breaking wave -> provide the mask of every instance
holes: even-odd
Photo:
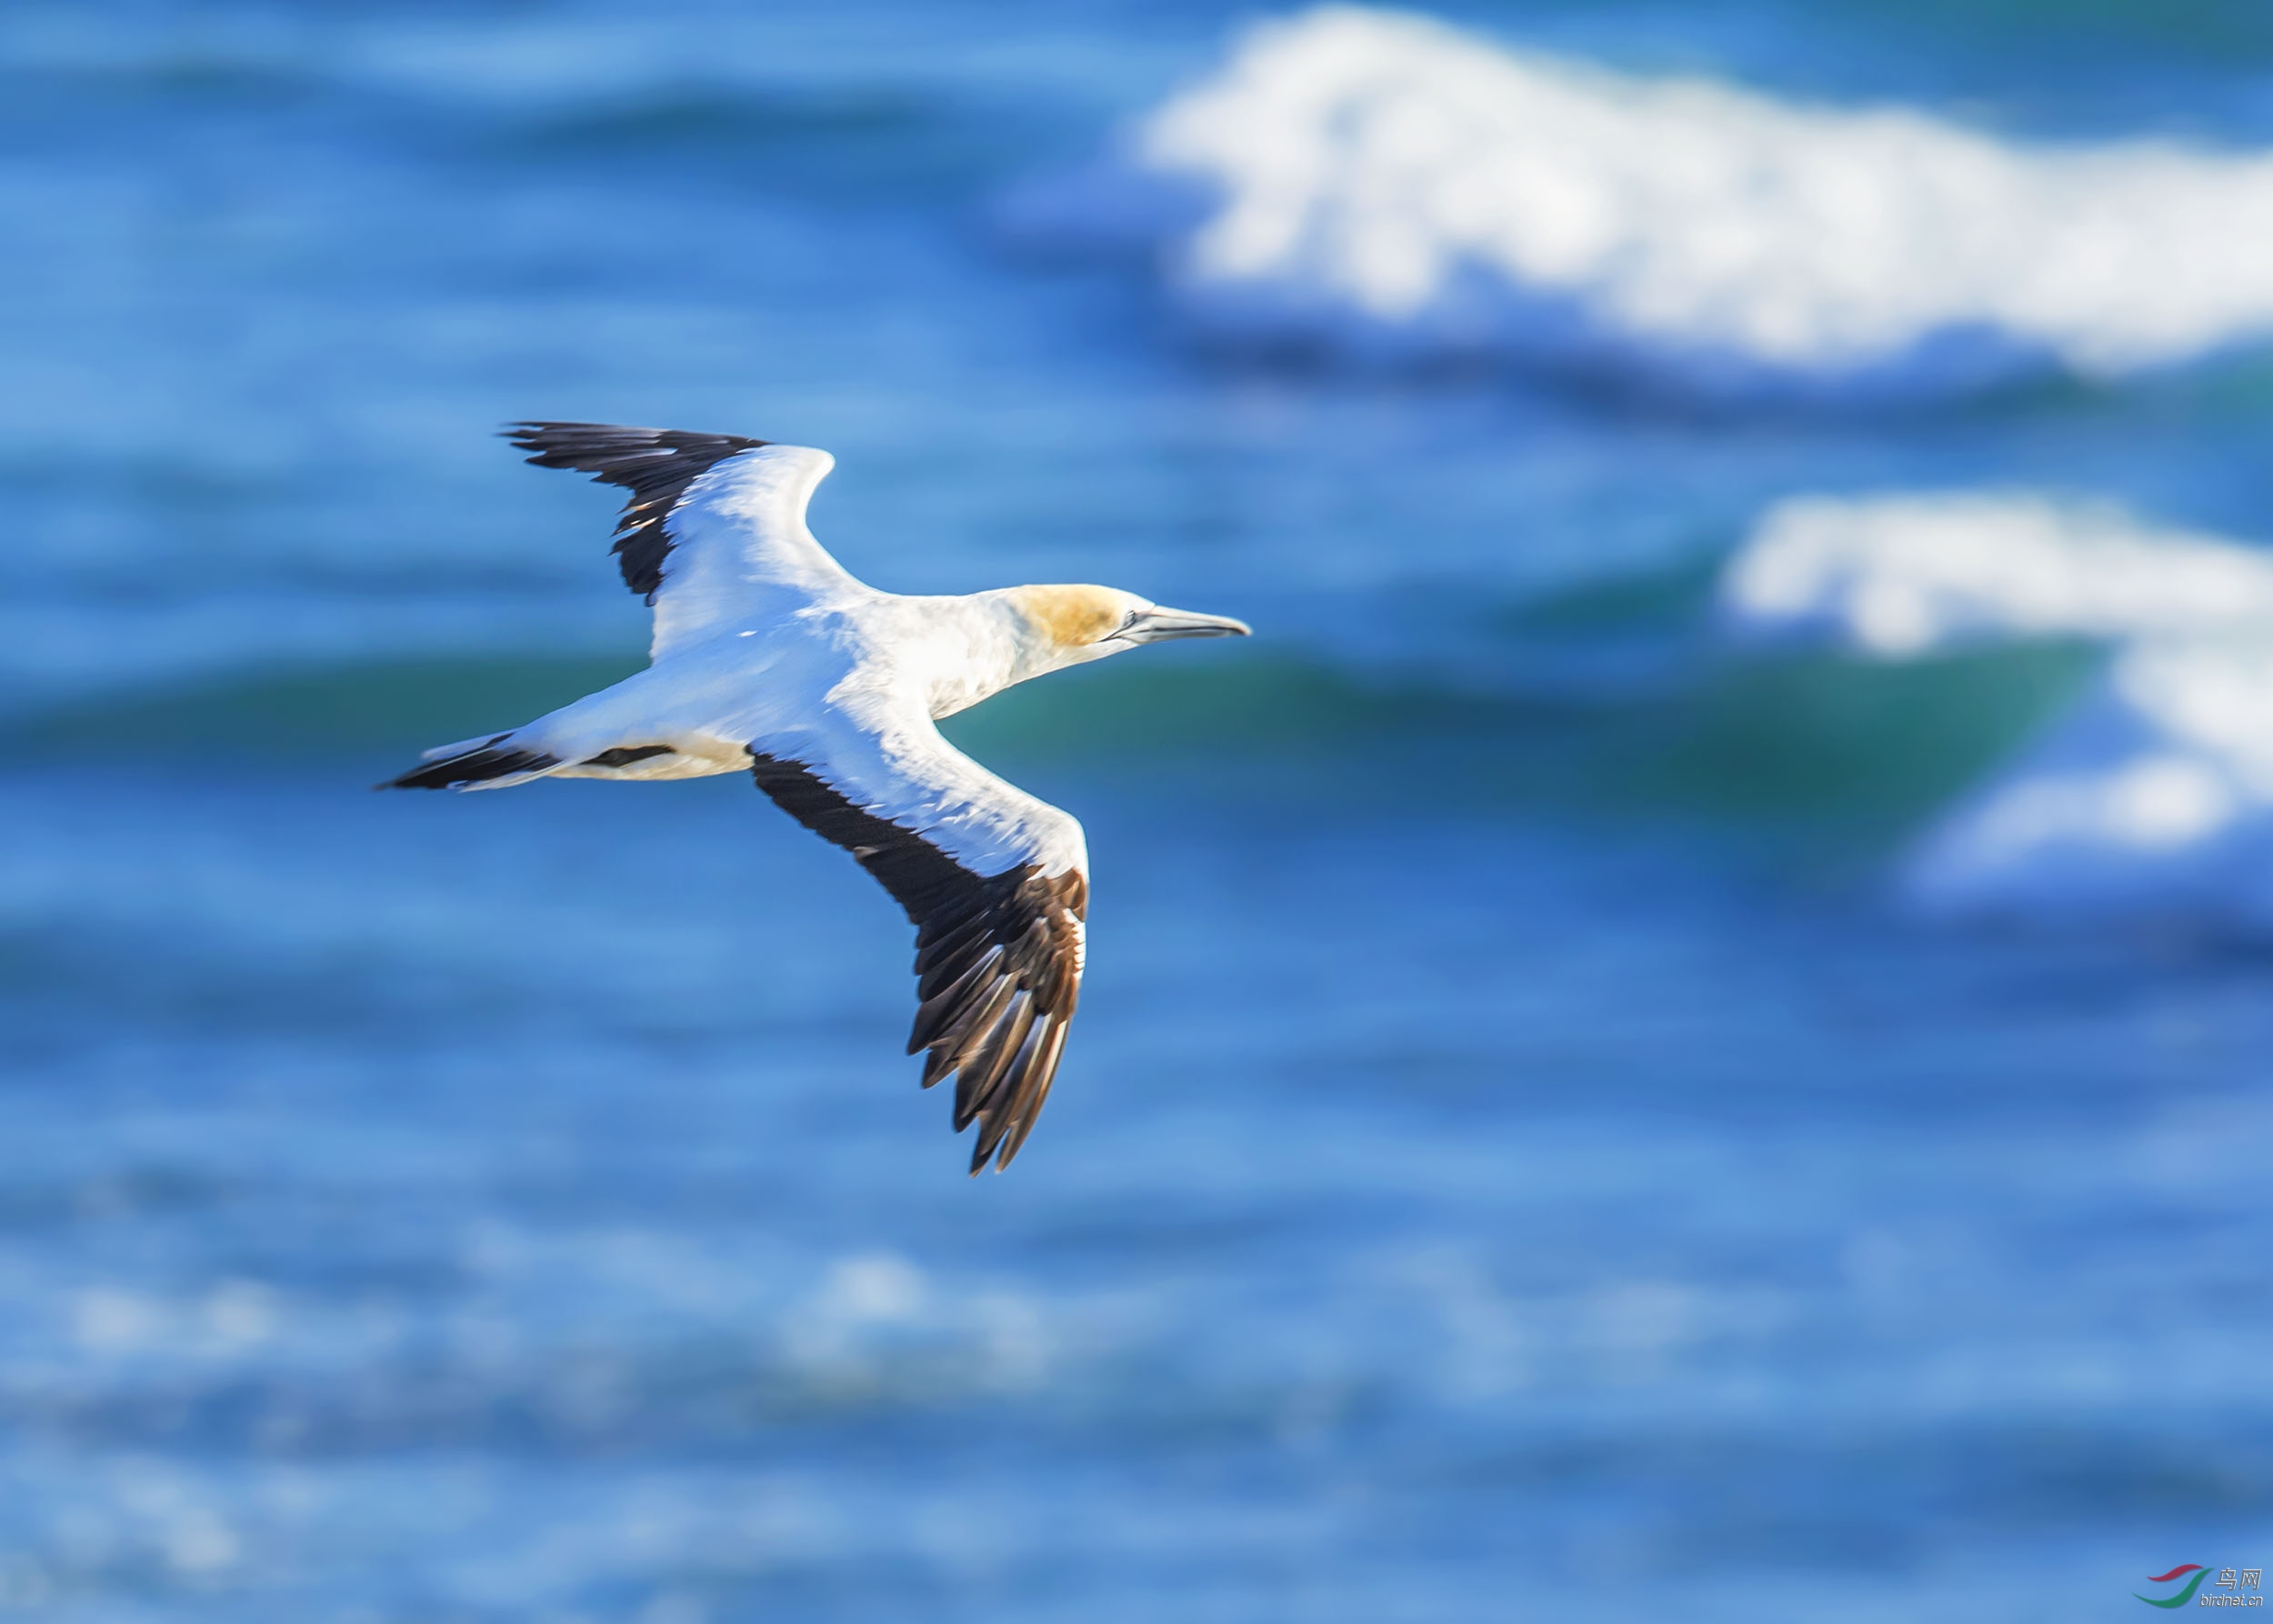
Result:
[[[2047,357],[2092,376],[2180,361],[2273,328],[2273,154],[2225,154],[2163,140],[2058,145],[2009,142],[1919,110],[1825,108],[1698,80],[1637,77],[1508,46],[1403,13],[1332,5],[1256,26],[1218,69],[1146,117],[1110,174],[1035,192],[1017,211],[1029,229],[1061,238],[1166,241],[1175,297],[1210,333],[1362,357],[1486,352],[1563,362],[1624,354],[1704,382],[1878,380],[1907,385],[1978,381]]]
[[[2208,536],[2153,527],[2108,506],[2009,493],[1793,500],[1770,510],[1724,572],[1721,610],[1743,635],[1820,639],[1882,660],[1946,656],[1953,647],[2017,640],[2088,639],[2112,649],[2081,700],[1930,827],[1899,870],[1904,897],[1931,914],[2041,917],[2108,914],[2208,921],[2256,930],[2273,926],[2273,555]]]

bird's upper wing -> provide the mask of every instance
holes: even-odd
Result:
[[[996,1155],[1006,1168],[1024,1143],[1047,1095],[1076,1002],[1084,962],[1087,893],[1086,848],[1078,821],[991,774],[948,744],[920,710],[855,698],[750,744],[757,786],[805,826],[849,851],[902,906],[916,927],[919,1006],[907,1052],[927,1051],[922,1081],[926,1088],[956,1073],[955,1128],[980,1125],[970,1170],[976,1174]]]
[[[812,492],[835,465],[827,452],[732,436],[570,422],[524,422],[506,431],[536,466],[579,470],[629,491],[613,546],[626,585],[656,607],[655,653],[710,627],[774,608],[800,606],[852,579],[811,536],[804,516]]]

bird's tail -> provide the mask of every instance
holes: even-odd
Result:
[[[553,755],[513,745],[514,735],[510,732],[457,742],[422,752],[422,765],[374,788],[448,788],[502,787],[542,775],[562,765]]]

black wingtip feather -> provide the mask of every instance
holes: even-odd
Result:
[[[507,425],[499,432],[518,448],[532,453],[526,460],[536,466],[586,472],[596,481],[616,485],[631,493],[618,521],[614,547],[626,585],[652,603],[663,582],[664,566],[672,544],[666,521],[694,480],[721,461],[770,443],[744,436],[584,422],[530,420]]]

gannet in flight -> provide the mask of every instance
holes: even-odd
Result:
[[[1085,838],[1077,820],[997,777],[949,745],[933,724],[1021,681],[1154,641],[1248,634],[1239,620],[1162,607],[1131,593],[1096,586],[1023,586],[956,596],[909,596],[881,591],[853,578],[811,536],[805,520],[810,496],[835,464],[828,452],[730,436],[561,422],[521,422],[506,432],[537,466],[576,469],[630,491],[613,545],[626,583],[655,608],[648,668],[516,729],[425,751],[423,765],[378,787],[492,789],[546,777],[671,780],[750,769],[759,788],[806,827],[852,853],[916,924],[919,1007],[906,1052],[926,1051],[923,1087],[956,1074],[955,1129],[979,1124],[971,1170],[1008,1166],[1030,1133],[1060,1059],[1084,966],[1087,887]]]

